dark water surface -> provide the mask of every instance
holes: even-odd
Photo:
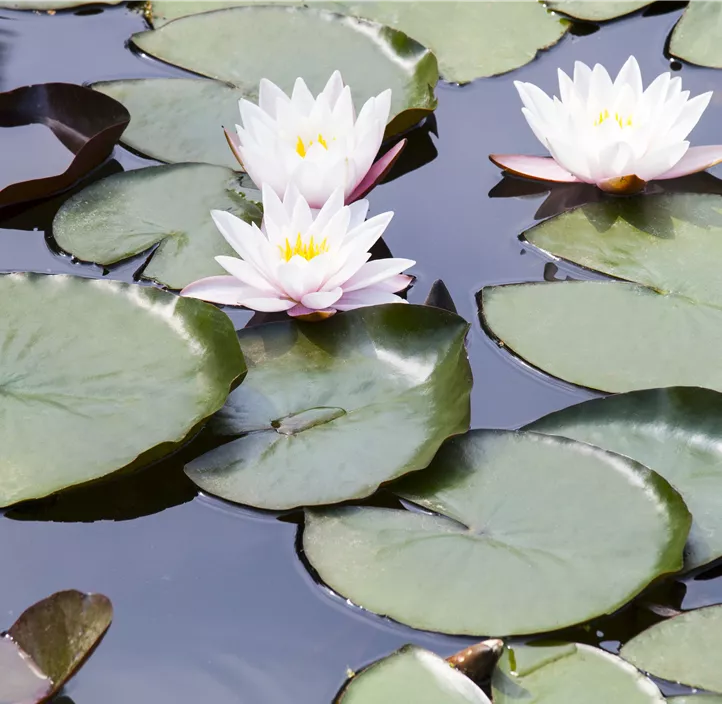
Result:
[[[282,520],[198,495],[182,472],[183,457],[176,457],[144,474],[64,494],[54,500],[11,510],[0,520],[0,629],[10,624],[25,607],[57,590],[70,588],[107,593],[115,605],[115,621],[102,645],[65,693],[78,704],[198,704],[330,704],[349,668],[354,670],[410,641],[448,655],[470,640],[416,632],[353,608],[313,583],[296,553],[297,524],[294,516]],[[532,81],[548,91],[556,91],[556,67],[571,71],[574,60],[600,61],[615,73],[631,53],[636,53],[648,82],[671,65],[662,53],[665,41],[680,13],[676,2],[659,15],[630,17],[583,36],[568,35],[558,46],[512,74],[461,87],[439,86],[437,158],[376,190],[371,196],[372,210],[397,212],[385,240],[395,255],[417,259],[417,281],[409,300],[422,303],[433,280],[443,278],[461,314],[472,323],[469,351],[474,373],[473,426],[511,428],[593,395],[526,368],[489,341],[479,324],[474,294],[484,285],[564,276],[589,277],[569,265],[556,273],[540,255],[522,248],[516,236],[532,223],[547,194],[490,198],[519,188],[519,181],[499,186],[500,172],[486,159],[490,152],[541,153],[522,116],[513,80]],[[179,75],[180,71],[130,52],[125,45],[129,35],[146,27],[142,18],[124,8],[111,8],[95,14],[43,14],[0,11],[0,90],[47,81],[89,82],[116,78]],[[0,269],[104,275],[99,267],[77,264],[54,252],[49,225],[64,196],[32,207],[0,212]],[[691,608],[722,601],[722,571],[713,569],[700,576],[663,585],[646,600],[664,606]],[[635,606],[616,616],[564,635],[615,649],[618,643],[658,619],[659,606]],[[717,88],[718,92],[692,136],[694,144],[719,143],[722,120],[722,71],[676,65],[693,94]],[[102,174],[151,164],[119,147]],[[9,157],[1,141],[0,182],[22,172],[23,164]],[[131,281],[143,258],[114,268],[107,276]],[[248,313],[233,313],[239,328],[249,319]],[[699,181],[703,188],[718,188],[712,177]],[[185,457],[201,452],[191,445]]]

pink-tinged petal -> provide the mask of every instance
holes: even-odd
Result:
[[[344,293],[342,288],[338,287],[329,291],[321,291],[309,293],[303,296],[301,300],[301,304],[308,308],[315,310],[320,310],[329,308],[339,300]]]
[[[362,198],[372,190],[388,173],[400,155],[408,140],[403,139],[373,164],[367,173],[361,181],[347,198],[346,203],[351,203]]]
[[[215,257],[216,261],[232,276],[236,278],[240,283],[257,289],[265,292],[271,295],[278,295],[281,291],[251,264],[243,260],[229,256],[220,255]]]
[[[672,179],[703,171],[717,164],[722,163],[722,145],[709,145],[705,146],[690,147],[685,154],[671,169],[659,176],[654,180],[663,180]]]
[[[264,292],[241,283],[234,276],[216,276],[201,279],[186,286],[181,292],[181,296],[195,298],[223,305],[242,306],[269,312],[286,310],[294,305],[294,302],[267,296]],[[249,301],[257,301],[261,302],[264,307],[260,308],[253,305],[249,305]]]
[[[337,312],[335,308],[320,310],[311,309],[306,307],[301,304],[297,304],[296,306],[288,310],[288,315],[295,318],[308,322],[317,322],[328,318],[332,316]]]
[[[279,298],[266,297],[260,294],[260,296],[248,297],[242,299],[240,305],[252,310],[263,312],[281,312],[289,310],[295,305],[295,301]]]
[[[365,289],[345,294],[338,302],[334,304],[334,308],[340,311],[352,310],[356,308],[391,303],[406,303],[406,301],[395,294],[382,291],[375,289]]]
[[[392,293],[396,293],[402,291],[408,287],[413,280],[413,277],[405,274],[398,274],[387,278],[374,284],[371,288]]]
[[[343,286],[345,292],[349,292],[373,286],[385,279],[399,274],[416,263],[414,260],[399,258],[391,258],[371,261],[364,264]]]
[[[555,182],[580,182],[579,179],[556,163],[553,158],[522,155],[505,155],[493,154],[488,157],[497,166],[513,174],[522,176],[536,180]]]
[[[244,171],[246,170],[241,156],[241,148],[240,141],[237,135],[230,133],[227,128],[223,128],[224,133],[229,146],[231,148],[232,152],[239,163],[241,167]]]

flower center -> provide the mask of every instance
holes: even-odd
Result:
[[[307,244],[303,240],[299,231],[295,242],[292,246],[290,239],[286,237],[285,246],[278,245],[279,250],[283,259],[287,262],[294,256],[298,255],[307,260],[310,260],[322,253],[328,252],[328,245],[326,237],[320,243],[316,243],[312,235]]]
[[[627,126],[632,126],[633,122],[631,116],[624,116],[617,112],[614,115],[614,119],[621,129]],[[601,111],[594,123],[595,126],[599,126],[607,120],[611,118],[609,111],[605,109],[606,110]]]
[[[320,132],[316,140],[311,140],[306,143],[305,144],[300,135],[297,139],[296,148],[296,152],[303,158],[305,158],[307,152],[307,148],[311,147],[315,143],[320,144],[323,148],[328,149],[328,144]]]

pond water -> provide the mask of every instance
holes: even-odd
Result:
[[[356,609],[314,583],[297,554],[298,518],[245,510],[199,494],[182,472],[184,461],[202,453],[201,439],[153,470],[7,511],[0,521],[0,627],[11,624],[25,607],[55,591],[68,588],[102,592],[113,600],[116,620],[100,648],[64,693],[76,703],[233,704],[330,704],[350,668],[354,670],[410,641],[448,655],[471,640],[418,632]],[[472,402],[472,427],[514,428],[595,394],[551,379],[513,359],[486,336],[479,323],[475,294],[484,285],[558,277],[588,278],[593,275],[568,265],[557,269],[537,253],[523,250],[516,236],[533,222],[547,195],[539,189],[520,198],[520,183],[512,180],[500,186],[501,174],[487,159],[489,152],[539,153],[539,147],[522,116],[513,80],[532,81],[548,92],[556,90],[556,67],[571,69],[574,61],[601,62],[615,73],[632,52],[649,78],[671,66],[661,49],[680,12],[680,3],[660,3],[647,13],[608,24],[598,31],[586,24],[529,65],[508,75],[463,86],[439,85],[438,137],[420,138],[418,158],[433,160],[375,190],[370,199],[373,212],[396,211],[385,241],[395,255],[417,259],[417,281],[408,298],[422,303],[434,279],[443,278],[461,315],[472,324],[468,348],[475,380]],[[0,90],[49,81],[89,82],[117,78],[180,75],[181,71],[129,51],[126,38],[146,27],[141,16],[120,6],[97,12],[43,14],[0,11]],[[76,264],[56,252],[50,233],[51,217],[66,195],[36,205],[0,212],[0,269],[106,276],[130,281],[143,263],[143,257],[104,272],[97,266]],[[713,567],[703,574],[663,585],[621,614],[564,634],[611,649],[658,618],[664,608],[690,608],[722,602],[722,571]],[[722,112],[722,71],[676,65],[691,93],[718,90],[692,137],[697,144],[718,143]],[[152,163],[120,148],[96,176]],[[7,151],[1,132],[2,180],[24,176],[25,165]],[[693,181],[702,190],[714,190],[720,182],[711,177]],[[239,329],[250,319],[250,313],[232,312]],[[46,163],[44,151],[32,167]]]

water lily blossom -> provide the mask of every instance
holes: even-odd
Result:
[[[205,278],[190,284],[181,291],[181,295],[226,305],[243,306],[257,311],[270,312],[287,311],[289,315],[315,319],[325,318],[337,312],[371,305],[405,301],[395,294],[410,285],[411,277],[400,273],[416,263],[410,259],[392,258],[370,261],[369,249],[380,238],[393,216],[390,211],[365,220],[369,201],[361,200],[345,206],[343,191],[337,188],[319,210],[313,210],[294,185],[289,186],[282,201],[270,186],[263,185],[264,217],[262,227],[249,224],[228,212],[215,210],[211,214],[222,235],[240,257],[217,256],[216,260],[229,274]]]
[[[340,72],[335,71],[322,91],[315,99],[302,78],[297,79],[290,97],[271,81],[263,78],[260,83],[258,105],[242,98],[239,104],[243,126],[236,125],[237,137],[226,131],[227,140],[240,164],[259,187],[266,184],[281,198],[292,183],[312,208],[320,208],[337,188],[342,188],[346,204],[365,196],[389,170],[405,145],[404,139],[374,163],[383,139],[391,107],[391,91],[387,90],[367,101],[356,118],[350,87],[344,85]]]
[[[539,180],[558,182],[586,182],[612,193],[632,193],[642,190],[648,181],[675,178],[704,170],[722,161],[722,145],[690,147],[686,137],[696,125],[710,101],[712,91],[689,99],[689,91],[682,91],[681,78],[663,72],[644,91],[639,64],[630,56],[613,82],[604,67],[598,64],[592,69],[580,61],[575,64],[573,80],[559,69],[560,98],[551,98],[532,83],[514,82],[524,105],[522,110],[532,131],[550,152],[551,157],[512,155],[491,155],[490,159],[499,166],[513,173]]]

